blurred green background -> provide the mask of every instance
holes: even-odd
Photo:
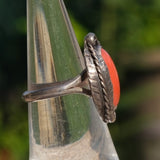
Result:
[[[120,103],[117,110],[117,121],[109,126],[114,143],[120,159],[125,160],[159,160],[160,158],[160,82],[160,0],[95,0],[65,0],[68,12],[79,43],[82,49],[84,36],[89,32],[95,32],[102,45],[110,54],[114,60],[120,77],[121,87],[121,96]],[[0,91],[0,160],[27,160],[29,155],[27,104],[21,100],[21,94],[27,87],[27,65],[26,30],[26,0],[8,0],[4,1],[0,0],[0,5]]]

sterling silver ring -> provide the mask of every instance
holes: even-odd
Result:
[[[120,86],[118,74],[115,66],[111,58],[107,52],[101,47],[100,43],[94,33],[88,33],[85,38],[84,45],[84,56],[86,67],[81,73],[74,78],[61,82],[50,83],[40,84],[33,84],[30,91],[25,91],[23,94],[23,99],[27,102],[32,102],[49,98],[54,97],[63,96],[69,94],[83,94],[92,97],[94,103],[96,107],[98,112],[102,118],[104,122],[109,123],[113,123],[116,119],[116,115],[115,111],[117,107],[119,101],[120,95]]]

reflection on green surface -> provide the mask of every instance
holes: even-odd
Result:
[[[28,8],[28,38],[28,89],[30,89],[32,83],[46,83],[66,80],[71,78],[79,74],[84,68],[83,64],[84,64],[81,51],[80,50],[77,42],[72,31],[69,20],[65,11],[62,1],[54,0],[49,0],[39,1],[29,0],[27,4]],[[69,96],[60,97],[44,100],[34,103],[29,103],[29,109],[30,139],[30,147],[34,146],[34,143],[39,144],[45,147],[62,146],[66,144],[69,144],[81,138],[87,131],[89,127],[89,106],[88,99],[84,96],[74,95]]]
[[[67,118],[69,126],[70,141],[72,142],[78,139],[83,135],[85,134],[88,129],[89,123],[89,107],[88,98],[84,97],[84,95],[73,95],[71,96],[67,96],[63,97],[63,100],[64,104]]]

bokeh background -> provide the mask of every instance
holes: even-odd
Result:
[[[82,49],[84,36],[89,32],[95,32],[102,45],[110,54],[114,60],[120,77],[121,87],[121,96],[120,103],[117,110],[117,120],[114,124],[110,124],[109,127],[116,149],[121,160],[159,160],[160,158],[160,1],[158,0],[70,0],[64,0],[71,19],[72,24],[76,34],[79,43]],[[8,0],[4,1],[0,0],[0,5],[0,160],[27,160],[29,151],[28,132],[28,125],[27,104],[21,100],[21,94],[27,87],[27,66],[26,30],[26,0]]]

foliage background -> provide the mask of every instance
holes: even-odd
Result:
[[[130,159],[131,160],[137,159],[146,160],[160,160],[160,155],[159,151],[160,147],[160,96],[160,28],[160,0],[95,0],[64,0],[66,5],[79,43],[83,49],[83,37],[90,31],[95,32],[104,48],[108,51],[114,60],[119,73],[121,84],[121,99],[117,111],[117,119],[116,123],[109,125],[111,133],[115,146],[120,158],[124,160]],[[8,0],[6,1],[0,1],[0,160],[21,160],[28,159],[28,129],[27,104],[21,100],[21,94],[27,88],[26,47],[26,4],[25,0],[16,0],[14,1]]]

